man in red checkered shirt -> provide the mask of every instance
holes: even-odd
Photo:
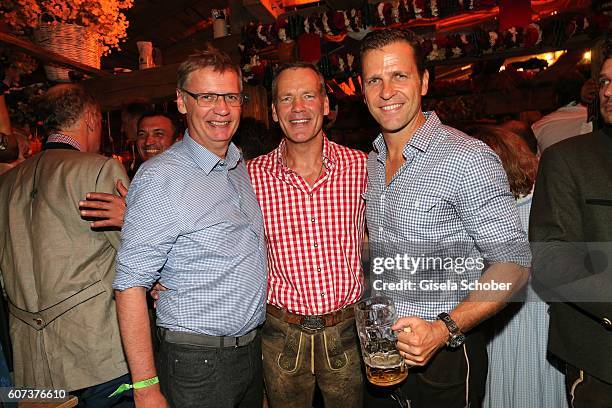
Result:
[[[272,86],[273,100],[272,107],[273,119],[279,123],[285,135],[278,148],[266,155],[258,157],[247,164],[255,192],[263,212],[268,250],[268,295],[267,318],[262,335],[264,374],[270,407],[311,407],[316,382],[321,391],[326,407],[361,407],[363,386],[358,341],[355,331],[352,305],[361,297],[363,290],[363,273],[361,265],[361,253],[364,230],[364,201],[362,197],[367,185],[365,153],[349,149],[329,141],[322,130],[324,116],[330,111],[323,76],[312,64],[293,63],[280,67]]]

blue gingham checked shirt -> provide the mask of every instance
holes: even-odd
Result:
[[[530,254],[527,236],[521,226],[514,198],[511,194],[505,172],[497,155],[485,144],[441,123],[435,112],[426,112],[426,121],[414,134],[402,151],[406,161],[393,177],[389,185],[385,183],[386,144],[381,134],[374,142],[374,150],[368,157],[368,188],[366,194],[366,214],[372,262],[377,257],[392,258],[406,254],[414,259],[429,257],[442,259],[481,258],[486,263],[513,262],[526,267],[530,265]],[[413,281],[417,290],[377,290],[394,299],[399,316],[416,316],[433,321],[439,313],[450,311],[469,294],[467,290],[450,290],[428,291],[420,290],[420,280],[442,283],[449,279],[461,288],[460,281],[465,280],[472,282],[480,277],[483,268],[466,271],[437,267],[433,263],[428,267],[410,271],[394,267],[386,268],[382,274],[371,274],[371,280],[394,283],[403,280]]]
[[[178,142],[165,152],[142,164],[131,185],[126,199],[127,207],[122,234],[122,243],[117,255],[117,272],[113,287],[119,291],[138,286],[149,288],[158,280],[169,290],[160,292],[160,298],[157,303],[157,325],[175,331],[193,332],[217,336],[238,336],[246,334],[264,322],[267,285],[266,266],[266,251],[262,215],[238,148],[231,143],[224,161],[194,141],[187,132],[182,142]]]

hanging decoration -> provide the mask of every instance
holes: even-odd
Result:
[[[466,12],[496,7],[500,1],[486,0],[399,0],[392,3],[383,1],[376,4],[366,4],[360,9],[353,8],[345,10],[330,11],[323,13],[313,14],[305,18],[298,14],[279,19],[275,24],[250,24],[244,27],[242,36],[245,40],[245,48],[256,50],[283,41],[280,37],[280,30],[284,29],[284,37],[295,41],[302,33],[319,35],[328,41],[335,41],[334,37],[340,35],[337,41],[342,41],[347,34],[354,38],[359,39],[373,27],[381,27],[394,26],[406,23],[412,20],[425,19],[434,20],[441,17],[446,17]]]
[[[211,14],[213,22],[213,38],[219,38],[224,37],[228,35],[228,23],[230,11],[229,7],[224,9],[212,9]]]
[[[511,27],[502,31],[496,22],[488,22],[473,28],[444,33],[436,33],[424,36],[421,43],[430,64],[451,59],[474,58],[490,54],[506,52],[516,49],[558,48],[568,40],[578,35],[594,32],[590,18],[581,14],[566,14],[532,23],[524,27]],[[308,36],[316,55],[310,56],[301,51],[310,47],[300,47],[299,58],[314,61],[319,60],[319,68],[327,79],[333,78],[341,82],[349,81],[356,82],[359,69],[358,56],[347,52],[335,52],[328,55],[321,55],[320,41],[342,38],[341,41],[352,34],[369,32],[374,27],[366,25],[363,21],[369,21],[376,16],[378,22],[396,19],[392,8],[389,13],[388,6],[375,6],[375,15],[366,15],[362,13],[344,12],[323,20],[304,18],[298,15],[290,19],[281,20],[275,25],[258,25],[257,30],[262,48],[273,47],[273,38],[281,32],[284,39],[297,35],[299,45],[302,36]],[[253,56],[253,49],[248,49],[242,44],[242,55],[252,55],[243,66],[246,78],[253,82],[261,81],[263,74],[272,70],[272,66],[266,61]],[[426,15],[423,0],[409,1],[415,14]],[[443,1],[434,2],[439,14],[447,4]],[[458,5],[464,7],[477,3],[454,1]],[[341,24],[351,28],[344,33],[338,28]],[[322,34],[328,29],[332,34]],[[426,4],[432,10],[431,1]]]

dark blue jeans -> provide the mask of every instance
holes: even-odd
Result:
[[[127,374],[120,377],[101,384],[75,391],[70,392],[71,395],[77,396],[79,401],[78,406],[80,408],[124,408],[135,407],[131,390],[112,398],[108,398],[120,385],[126,383],[131,384],[131,377]]]
[[[236,407],[245,408],[261,408],[263,400],[263,386],[261,340],[261,335],[257,334],[254,340],[246,346],[238,347],[215,348],[193,345],[171,343],[162,339],[157,359],[158,373],[161,389],[171,407],[182,408],[196,407],[201,408],[232,408]]]

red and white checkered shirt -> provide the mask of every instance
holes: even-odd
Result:
[[[364,231],[364,213],[365,203],[362,197],[367,185],[366,154],[331,142],[324,138],[322,158],[326,170],[312,187],[300,176],[284,164],[283,153],[286,145],[284,139],[278,148],[268,154],[256,158],[247,163],[252,183],[264,216],[265,233],[268,245],[268,303],[300,315],[317,315],[329,313],[354,303],[360,298],[363,290],[363,272],[361,264],[361,254]]]

